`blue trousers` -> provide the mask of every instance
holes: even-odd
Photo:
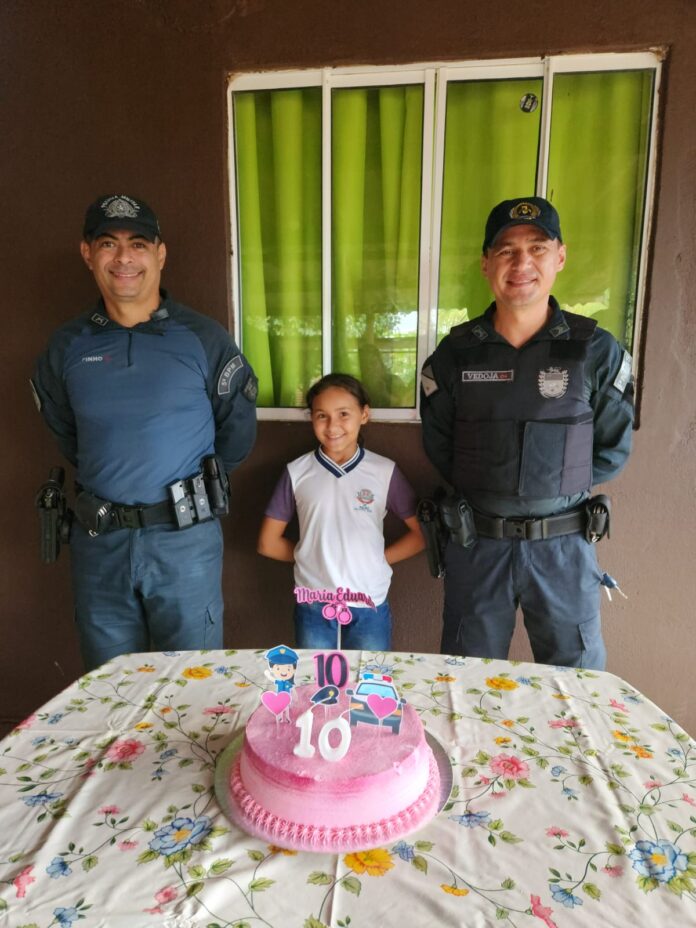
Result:
[[[602,573],[599,569],[594,545],[590,545],[580,533],[536,541],[480,538],[470,550],[449,542],[445,554],[445,589],[444,624],[441,645],[442,653],[506,659],[514,630],[517,608],[521,607],[535,662],[603,670],[606,662],[606,652],[601,632],[600,608],[600,584]]]
[[[391,646],[391,637],[392,615],[389,605],[387,601],[374,608],[350,608],[353,618],[350,624],[340,626],[341,642],[341,649],[383,651],[389,650]],[[326,620],[322,615],[323,603],[310,603],[308,604],[296,604],[294,615],[296,645],[301,648],[337,649],[337,620]]]
[[[221,526],[216,519],[181,531],[166,525],[137,529],[122,529],[92,537],[77,523],[73,524],[70,546],[75,615],[83,661],[88,671],[120,654],[153,650],[164,651],[221,648],[223,636],[223,605],[221,585],[223,544]]]

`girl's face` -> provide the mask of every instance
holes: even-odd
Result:
[[[329,387],[321,392],[313,401],[311,416],[314,433],[325,454],[339,465],[350,460],[356,452],[360,427],[369,420],[369,407],[360,405],[357,400],[348,390],[338,387]]]

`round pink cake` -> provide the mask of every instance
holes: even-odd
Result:
[[[351,727],[351,744],[343,760],[330,763],[317,750],[312,758],[297,757],[292,751],[301,736],[295,720],[311,706],[310,698],[316,687],[304,686],[294,689],[289,722],[280,722],[262,705],[253,713],[246,728],[243,746],[229,773],[229,809],[232,820],[247,832],[284,848],[319,851],[364,850],[390,842],[418,829],[437,813],[440,783],[436,761],[426,739],[421,721],[414,709],[404,703],[399,731],[395,734],[385,722],[379,725],[361,722]],[[315,707],[312,743],[316,746],[319,732],[324,723],[347,714],[349,697],[343,695],[337,706]]]

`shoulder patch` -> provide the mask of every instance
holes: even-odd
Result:
[[[34,401],[38,411],[41,412],[42,407],[42,403],[39,395],[33,380],[31,378],[29,381],[32,394]]]
[[[433,372],[432,365],[426,364],[421,372],[421,387],[425,396],[428,397],[437,392],[439,388]]]
[[[612,385],[623,394],[631,379],[632,373],[632,359],[628,351],[624,350],[623,355],[622,362],[616,377]]]
[[[256,378],[253,374],[250,374],[245,385],[242,390],[242,392],[246,399],[255,403],[258,395],[258,382]]]
[[[218,379],[217,390],[218,395],[221,396],[229,394],[231,390],[231,382],[236,373],[243,367],[243,363],[241,355],[239,354],[227,362]]]

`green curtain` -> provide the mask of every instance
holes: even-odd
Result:
[[[535,187],[540,124],[542,79],[449,82],[447,91],[438,310],[438,341],[457,323],[481,315],[491,300],[491,294],[480,270],[481,249],[486,218],[492,207],[503,199],[534,194]]]
[[[638,270],[643,219],[654,71],[639,71],[560,74],[554,80],[549,168],[547,194],[559,210],[564,238],[568,248],[568,261],[556,284],[555,292],[564,308],[595,317],[631,350],[632,344]]]
[[[413,407],[416,385],[424,89],[422,85],[339,89],[332,91],[332,369],[350,372],[364,381],[375,407]],[[321,87],[234,94],[241,313],[244,350],[259,375],[261,406],[302,407],[305,390],[322,372]],[[556,75],[554,82],[547,195],[558,208],[570,257],[554,291],[565,307],[598,317],[600,323],[631,347],[643,216],[654,74],[652,70]],[[503,199],[535,192],[541,111],[542,79],[450,82],[447,92],[437,332],[440,339],[453,324],[480,315],[492,298],[479,267],[483,230],[489,209]]]
[[[306,387],[321,374],[321,88],[308,88],[267,92],[237,93],[234,98],[239,238],[240,298],[244,350],[259,378],[259,406],[303,406]]]
[[[423,86],[399,86],[393,87],[340,89],[332,93],[332,327],[333,369],[351,373],[362,380],[375,407],[411,407],[415,404],[423,112]]]

